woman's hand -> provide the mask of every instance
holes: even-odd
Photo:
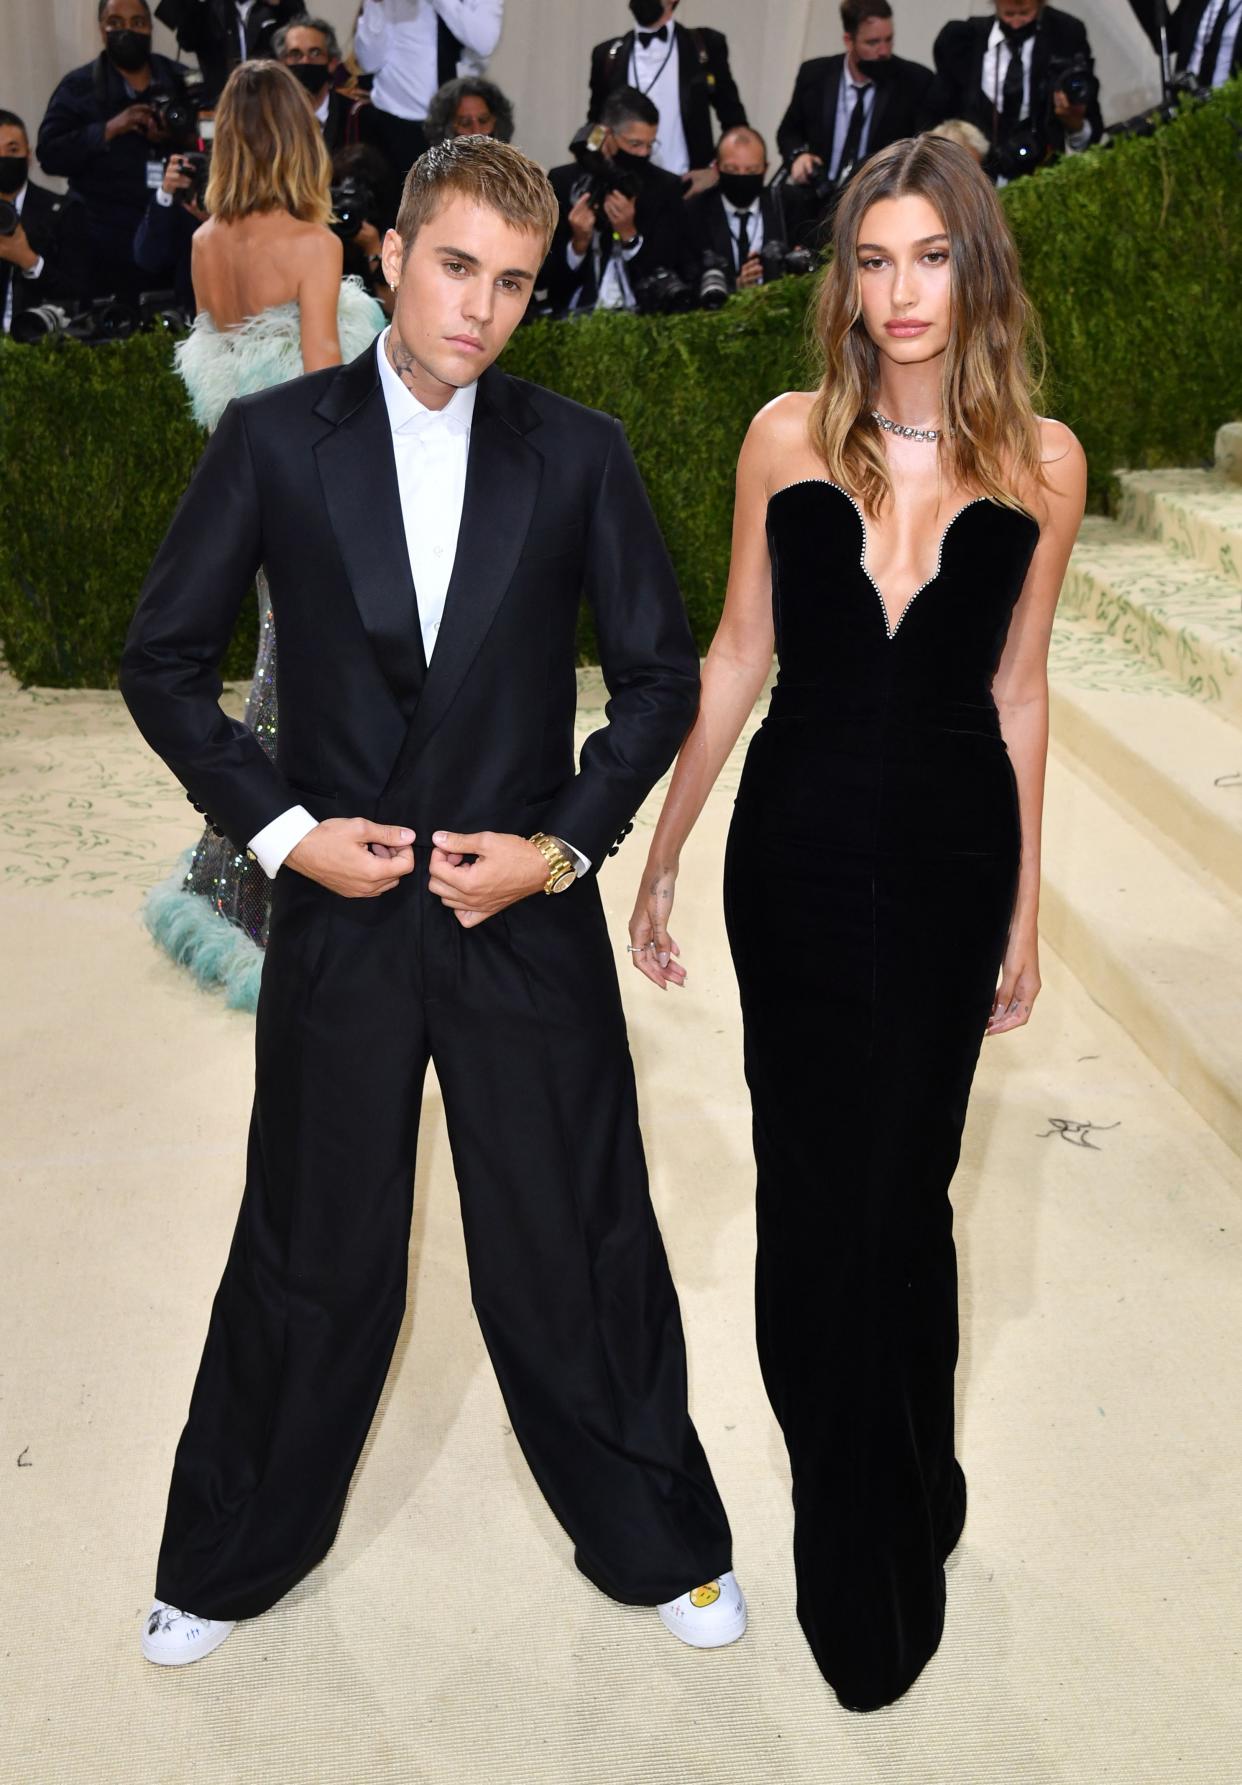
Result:
[[[681,951],[667,929],[673,903],[678,868],[659,868],[648,863],[629,927],[632,964],[662,989],[686,984],[686,972],[677,959]]]
[[[1001,1034],[1025,1025],[1029,1020],[1032,1008],[1041,988],[1038,960],[1038,939],[1035,925],[1011,928],[1002,967],[1002,975],[985,1032],[986,1037]]]

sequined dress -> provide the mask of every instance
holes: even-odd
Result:
[[[270,910],[270,883],[258,863],[229,839],[206,829],[194,848],[168,879],[151,890],[143,914],[154,939],[205,985],[222,985],[231,1006],[253,1010],[257,999]],[[207,312],[200,312],[188,337],[178,346],[175,365],[188,390],[196,421],[213,430],[229,401],[301,375],[300,320],[296,301],[272,307],[233,330],[218,330]],[[259,649],[243,718],[269,756],[275,756],[277,731],[276,636],[266,577],[261,567],[256,578],[259,612]],[[383,312],[357,280],[343,280],[338,310],[338,327],[343,362],[356,357],[372,343],[384,325]]]

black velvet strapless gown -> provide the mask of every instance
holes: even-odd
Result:
[[[954,1449],[954,1372],[958,1347],[957,1282],[950,1196],[971,1084],[1012,916],[1021,845],[1016,786],[990,689],[1039,531],[1033,519],[981,498],[956,512],[942,536],[935,573],[890,625],[883,598],[865,570],[866,530],[861,510],[840,486],[814,478],[776,492],[767,511],[779,677],[765,721],[750,746],[732,820],[726,863],[726,919],[741,995],[758,1179],[757,1331],[764,1382],[787,1443],[793,1478],[798,1617],[823,1673],[847,1708],[871,1710],[902,1695],[938,1647],[945,1613],[944,1563],[965,1523],[966,1486]]]

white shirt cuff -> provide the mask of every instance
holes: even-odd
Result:
[[[643,245],[643,239],[641,235],[636,235],[629,247],[620,246],[620,251],[623,259],[629,261],[640,251]]]
[[[592,865],[590,861],[563,838],[556,839],[574,866],[576,877],[581,878],[590,872]]]
[[[163,208],[170,208],[174,202],[174,195],[161,187],[156,190],[155,196],[157,204]]]
[[[270,880],[274,879],[289,854],[305,836],[318,826],[318,821],[302,806],[298,805],[288,809],[264,827],[250,841],[249,847]]]
[[[1066,148],[1068,153],[1077,153],[1084,152],[1092,145],[1092,126],[1088,121],[1081,130],[1066,137]]]
[[[576,252],[571,240],[566,247],[568,265],[575,271],[582,265],[586,257],[585,251],[581,253]]]
[[[45,263],[44,257],[40,254],[34,266],[27,269],[21,269],[22,276],[30,280],[37,280],[44,271]]]

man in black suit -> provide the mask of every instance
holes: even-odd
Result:
[[[747,124],[725,132],[717,148],[714,164],[719,175],[717,186],[690,199],[686,205],[688,277],[697,289],[709,255],[724,270],[730,289],[743,289],[763,282],[763,266],[759,255],[766,244],[788,239],[781,194],[767,185],[768,156],[764,139]]]
[[[103,52],[97,59],[67,74],[55,89],[39,129],[36,154],[45,173],[67,177],[70,190],[84,202],[90,262],[89,295],[134,298],[148,283],[133,258],[133,241],[152,194],[162,186],[167,152],[175,145],[160,110],[160,101],[187,99],[184,78],[176,63],[151,51],[152,19],[147,0],[99,0],[98,13]]]
[[[803,235],[812,234],[834,207],[836,195],[853,170],[873,153],[904,137],[915,134],[931,78],[930,70],[895,55],[893,15],[888,0],[844,0],[840,7],[845,54],[811,59],[800,66],[790,102],[776,135],[788,176],[786,199],[792,223]]]
[[[29,309],[52,301],[72,308],[84,297],[87,275],[84,221],[81,203],[71,195],[60,196],[29,180],[30,144],[24,122],[13,112],[0,110],[0,200],[13,209],[0,220],[0,333],[11,334],[13,322]]]
[[[724,1512],[687,1410],[684,1348],[677,1302],[649,1197],[615,962],[594,875],[677,750],[697,708],[698,662],[671,566],[620,425],[491,365],[524,312],[557,214],[545,175],[511,145],[469,136],[431,148],[409,174],[397,230],[384,238],[385,273],[398,298],[392,329],[355,361],[230,404],[151,569],[123,656],[120,687],[141,730],[213,823],[276,876],[256,1033],[257,1075],[246,1190],[176,1461],[145,1651],[153,1661],[192,1661],[290,1590],[330,1549],[402,1321],[419,1105],[428,1063],[436,1064],[460,1194],[475,1308],[522,1451],[591,1581],[625,1604],[659,1604],[665,1625],[696,1647],[734,1641],[746,1624]],[[219,708],[219,663],[261,560],[282,644],[277,760]],[[609,714],[574,762],[576,621],[584,591],[596,620]]]
[[[273,38],[277,29],[302,10],[302,0],[159,0],[155,16],[175,32],[179,46],[196,56],[205,88],[205,104],[214,105],[232,69],[243,60],[273,56]]]
[[[1181,0],[1170,26],[1170,46],[1174,50],[1177,71],[1191,73],[1202,87],[1213,89],[1242,71],[1242,0]]]
[[[687,239],[682,183],[655,165],[651,156],[660,122],[653,103],[635,89],[622,88],[607,97],[596,133],[599,148],[587,158],[597,164],[594,172],[576,161],[553,168],[548,174],[560,208],[559,221],[539,282],[554,309],[637,308],[635,287],[657,269],[675,270],[684,265]]]
[[[309,95],[330,157],[357,140],[353,103],[336,90],[333,78],[341,62],[340,47],[331,21],[302,12],[275,31],[272,42],[273,54],[295,75]]]
[[[937,124],[953,117],[967,120],[980,129],[993,147],[985,168],[1001,179],[1033,171],[1053,154],[1082,152],[1104,135],[1097,80],[1086,29],[1078,19],[1041,0],[994,0],[994,15],[944,25],[934,44],[936,78],[927,102],[925,124]],[[1082,94],[1066,93],[1064,83],[1082,86]]]
[[[688,196],[714,185],[713,153],[716,134],[711,115],[714,109],[720,131],[748,122],[730,67],[727,40],[721,32],[701,27],[688,28],[673,21],[680,0],[629,0],[638,28],[599,44],[592,50],[588,117],[592,123],[602,120],[607,97],[624,87],[637,90],[651,100],[661,120],[660,140],[653,156],[656,165],[684,180]]]

